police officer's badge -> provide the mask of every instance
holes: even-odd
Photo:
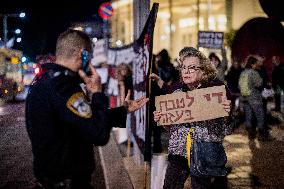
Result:
[[[73,94],[68,100],[66,104],[68,109],[69,109],[74,113],[79,116],[85,118],[91,118],[92,114],[91,108],[87,101],[85,96],[83,92],[79,92],[74,94]]]

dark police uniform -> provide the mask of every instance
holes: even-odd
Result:
[[[70,179],[72,188],[87,188],[91,179],[91,175],[94,169],[94,164],[93,145],[105,145],[108,141],[110,135],[110,131],[113,126],[118,127],[125,127],[126,115],[127,113],[125,108],[121,107],[113,109],[108,109],[108,98],[102,93],[94,93],[89,101],[87,97],[80,86],[81,80],[78,74],[58,64],[49,63],[42,66],[42,74],[35,79],[30,88],[26,103],[26,124],[28,133],[31,141],[34,158],[34,173],[37,180],[47,188],[58,188],[58,186],[66,184],[65,181]]]

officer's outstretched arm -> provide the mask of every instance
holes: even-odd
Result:
[[[114,124],[114,127],[122,127],[122,128],[126,127],[126,114],[128,113],[132,113],[144,106],[149,100],[148,98],[144,97],[134,100],[130,100],[130,90],[129,90],[127,95],[124,101],[123,100],[124,105],[120,107],[116,108],[110,109],[110,115],[112,123],[113,126]]]

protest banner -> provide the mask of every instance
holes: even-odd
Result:
[[[183,92],[178,92],[166,95],[158,96],[155,98],[155,102],[156,110],[159,110],[162,114],[160,121],[159,120],[158,125],[169,125],[174,124],[187,123],[201,121],[223,117],[228,116],[228,112],[225,111],[222,104],[227,99],[226,94],[225,86],[224,85],[220,86],[211,87],[207,88],[197,89],[193,91]]]
[[[224,33],[222,32],[217,32],[203,31],[199,31],[198,34],[198,47],[208,48],[213,49],[221,49],[223,47]]]
[[[102,63],[106,63],[107,61],[107,53],[105,51],[105,40],[103,39],[99,40],[95,43],[95,45],[93,51],[93,58],[91,60],[92,65],[94,66],[98,66]]]
[[[108,70],[108,79],[105,92],[109,98],[110,103],[110,107],[116,107],[118,103],[118,81],[116,77],[116,73],[117,67],[121,64],[126,64],[131,66],[133,73],[132,77],[133,81],[133,98],[137,99],[143,96],[149,97],[148,81],[150,64],[152,57],[153,39],[154,33],[154,29],[156,21],[158,9],[158,3],[154,3],[151,10],[142,32],[139,38],[132,43],[128,45],[122,47],[112,48],[108,48],[107,58]],[[151,134],[147,119],[148,115],[148,106],[145,106],[131,114],[131,132],[141,152],[144,156],[145,161],[151,161]],[[99,52],[94,52],[100,55],[100,50]]]

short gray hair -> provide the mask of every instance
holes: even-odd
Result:
[[[217,71],[215,67],[203,53],[196,49],[192,47],[184,47],[179,53],[179,66],[181,67],[184,60],[189,57],[196,57],[199,59],[200,63],[200,67],[204,74],[202,79],[201,82],[208,82],[211,80],[216,78]]]

